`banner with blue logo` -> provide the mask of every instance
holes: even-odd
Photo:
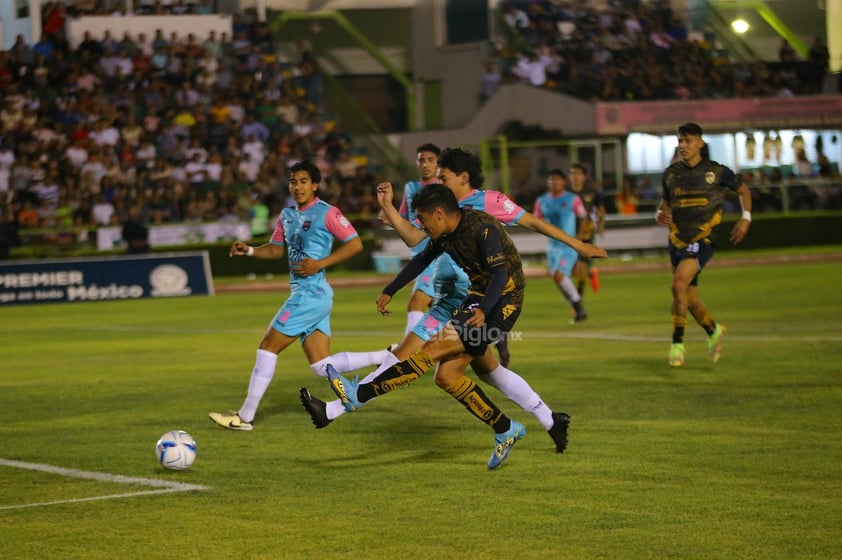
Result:
[[[0,305],[34,303],[91,301],[133,299],[148,297],[178,297],[192,295],[213,295],[213,289],[209,258],[207,251],[53,260],[11,261],[0,264]]]

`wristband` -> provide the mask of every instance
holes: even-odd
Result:
[[[654,218],[657,223],[659,216],[664,212],[659,208],[655,213]]]
[[[247,252],[246,251],[246,256],[250,256],[249,257],[253,256],[254,252],[254,247],[250,246],[249,245]]]
[[[750,211],[744,210],[742,212],[742,219],[746,220],[749,222],[753,221],[752,220],[752,216]]]

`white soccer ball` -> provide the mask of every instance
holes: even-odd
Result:
[[[175,470],[184,470],[189,468],[194,462],[196,455],[196,443],[193,437],[183,430],[175,430],[166,433],[156,442],[156,455],[159,462],[164,468]]]

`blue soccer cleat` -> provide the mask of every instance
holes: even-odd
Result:
[[[526,435],[526,430],[524,425],[512,419],[509,430],[501,434],[495,434],[496,444],[488,463],[488,469],[492,470],[500,466],[508,457],[515,443]]]
[[[344,409],[348,412],[353,412],[361,408],[363,404],[357,398],[358,380],[358,376],[350,380],[339,374],[331,364],[327,364],[325,368],[331,388],[343,403]]]

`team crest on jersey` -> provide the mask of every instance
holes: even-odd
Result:
[[[506,200],[503,205],[503,209],[507,214],[511,214],[514,210],[514,203],[510,200]]]
[[[708,184],[713,184],[715,181],[715,174],[710,171],[705,173],[705,182]]]
[[[308,231],[311,226],[312,222],[311,220],[307,220],[302,223],[302,228],[304,231]]]

